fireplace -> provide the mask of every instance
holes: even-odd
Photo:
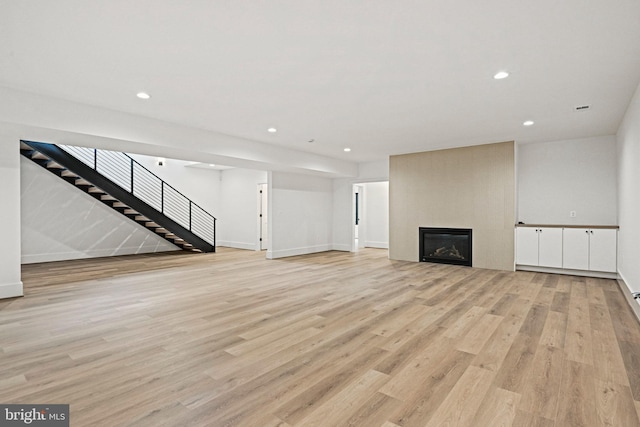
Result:
[[[450,228],[441,228],[419,227],[419,260],[422,262],[428,262],[450,264],[468,266],[472,266],[472,229]]]

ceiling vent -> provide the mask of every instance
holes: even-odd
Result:
[[[591,109],[591,105],[586,105],[586,104],[584,105],[579,105],[574,107],[574,111],[579,112],[587,111]]]

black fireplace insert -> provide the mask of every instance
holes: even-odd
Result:
[[[419,260],[422,262],[431,262],[467,266],[472,267],[472,229],[419,227]]]

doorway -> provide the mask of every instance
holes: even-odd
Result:
[[[353,184],[352,195],[352,247],[352,251],[357,251],[360,249],[367,247],[388,249],[389,242],[388,231],[389,224],[388,215],[389,196],[388,187],[388,181],[376,181],[370,182]]]

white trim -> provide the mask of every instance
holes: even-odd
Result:
[[[521,271],[527,271],[547,273],[570,275],[578,276],[591,277],[611,279],[617,279],[618,277],[617,273],[603,272],[584,270],[577,270],[557,268],[543,267],[523,265],[516,265],[516,270]]]
[[[232,248],[259,251],[260,249],[259,245],[255,243],[238,242],[230,241],[218,241],[215,246],[222,247],[228,247]]]
[[[328,244],[324,244],[322,245],[304,247],[289,249],[274,251],[268,250],[266,256],[267,259],[273,259],[293,256],[309,254],[313,253],[324,252],[332,250],[334,245]]]
[[[349,252],[353,249],[352,248],[350,244],[335,244],[331,245],[331,250],[342,251]]]
[[[23,283],[20,281],[16,283],[6,284],[0,285],[0,299],[12,298],[19,297],[23,297]]]
[[[366,241],[365,240],[364,246],[367,247],[376,248],[387,249],[390,247],[389,246],[388,242],[387,242]]]

